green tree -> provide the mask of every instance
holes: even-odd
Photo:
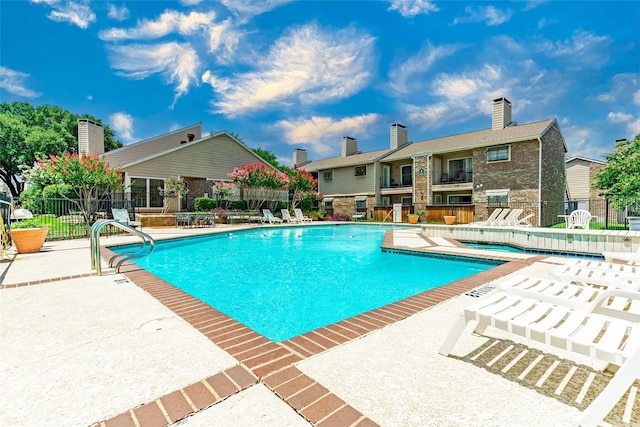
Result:
[[[640,197],[640,134],[632,141],[623,141],[616,144],[615,150],[606,156],[605,165],[594,177],[593,187],[597,189],[603,190],[605,195],[612,196],[619,198],[635,198]]]
[[[0,179],[7,184],[12,196],[17,197],[23,189],[23,184],[18,177],[21,166],[31,167],[36,159],[52,155],[59,155],[66,152],[71,153],[77,152],[77,122],[79,118],[86,118],[101,124],[100,120],[86,114],[80,116],[55,106],[43,105],[35,107],[26,102],[0,103],[0,106],[0,174]],[[122,146],[121,142],[115,139],[113,130],[103,124],[105,150],[108,151]]]
[[[277,169],[282,171],[284,169],[283,168],[279,163],[275,154],[267,150],[260,148],[253,148],[252,151],[265,161],[270,164]]]
[[[21,172],[21,166],[31,166],[39,158],[52,154],[59,154],[65,151],[66,145],[63,137],[54,130],[40,127],[27,126],[18,116],[4,112],[0,112],[0,178],[7,186],[13,197],[18,197],[24,188],[24,182],[18,178]]]

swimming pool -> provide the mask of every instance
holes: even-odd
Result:
[[[600,254],[594,254],[574,252],[566,251],[537,249],[523,248],[504,243],[494,243],[471,241],[460,241],[466,246],[470,248],[497,251],[501,251],[513,253],[525,253],[543,255],[559,256],[564,257],[602,260],[605,258]]]
[[[377,225],[339,225],[265,228],[170,241],[160,241],[151,255],[134,261],[141,267],[215,308],[275,342],[280,342],[301,334],[342,320],[488,269],[495,266],[489,263],[406,255],[383,252],[380,247],[385,232],[391,228]],[[110,248],[116,253],[122,248]]]

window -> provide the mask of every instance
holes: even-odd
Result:
[[[509,190],[507,189],[505,190],[486,190],[487,200],[487,205],[492,206],[509,206]]]
[[[140,178],[131,178],[131,192],[132,200],[135,200],[136,206],[142,208],[146,208],[163,207],[164,201],[160,193],[157,187],[164,188],[164,179]]]
[[[413,202],[412,197],[402,197],[401,200],[401,204],[404,206],[409,206],[413,204]]]
[[[354,176],[366,176],[366,166],[356,166],[354,170]]]
[[[497,147],[487,148],[487,162],[508,161],[510,160],[510,146],[501,146]]]
[[[326,198],[324,199],[323,200],[323,207],[325,211],[332,211],[333,209],[333,198]]]
[[[465,158],[463,159],[449,160],[448,165],[448,178],[450,181],[461,182],[471,182],[472,168],[472,158]]]
[[[323,180],[326,181],[331,181],[333,177],[333,171],[326,171],[324,172],[323,173]]]
[[[451,195],[447,196],[448,198],[448,204],[471,204],[472,200],[472,198],[471,194],[467,194],[469,195]]]
[[[401,169],[401,185],[404,186],[411,186],[412,184],[412,167],[413,166],[410,165],[406,166],[402,166]]]

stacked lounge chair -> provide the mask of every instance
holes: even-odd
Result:
[[[497,292],[464,309],[438,352],[448,356],[469,322],[478,322],[474,332],[481,333],[489,326],[561,349],[583,355],[619,368],[606,386],[584,411],[579,425],[586,426],[598,426],[640,375],[640,292],[616,288],[616,281],[609,286],[600,288],[526,276],[516,275],[499,282]]]

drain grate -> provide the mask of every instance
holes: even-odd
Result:
[[[119,284],[123,283],[127,283],[129,282],[128,279],[124,278],[120,279],[113,280],[115,281],[113,282]]]
[[[488,285],[481,288],[473,290],[469,292],[465,293],[465,295],[476,298],[478,298],[484,295],[497,287],[493,286]]]

